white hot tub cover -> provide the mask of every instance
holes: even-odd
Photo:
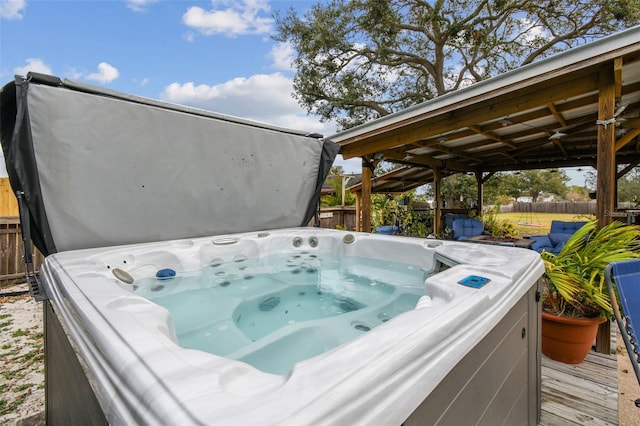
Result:
[[[277,127],[201,110],[124,94],[97,87],[30,72],[26,78],[19,77],[4,86],[0,94],[1,108],[0,134],[12,189],[22,192],[28,216],[32,240],[44,255],[60,251],[297,226],[305,226],[314,214],[322,185],[338,151],[337,145],[316,135]]]

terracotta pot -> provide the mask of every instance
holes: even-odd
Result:
[[[582,362],[591,349],[597,334],[599,324],[607,321],[603,318],[569,318],[557,316],[543,311],[541,332],[542,336],[542,345],[541,349],[543,354],[554,360],[569,364],[578,364]]]

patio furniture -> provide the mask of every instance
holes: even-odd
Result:
[[[453,228],[453,236],[454,240],[462,240],[482,234],[484,230],[484,225],[482,221],[475,219],[457,219],[453,221],[452,230]]]
[[[631,260],[611,263],[605,268],[605,277],[612,305],[615,318],[617,323],[638,382],[640,385],[640,344],[638,332],[640,325],[640,259],[635,259]],[[620,302],[622,306],[622,314],[617,301],[614,286],[616,287]],[[640,408],[640,398],[635,400],[635,405]]]
[[[399,227],[396,225],[385,225],[381,226],[377,226],[376,228],[376,232],[380,234],[391,235],[397,235],[399,232]]]
[[[551,226],[549,234],[545,235],[534,235],[527,237],[536,241],[531,246],[532,249],[539,252],[546,251],[556,254],[558,254],[570,236],[587,223],[585,221],[575,222],[553,220]]]
[[[455,220],[462,219],[468,219],[469,215],[466,213],[446,213],[444,216],[445,229],[447,229],[453,232],[453,223]]]
[[[527,238],[505,238],[493,237],[490,235],[476,235],[478,236],[468,237],[465,241],[484,244],[501,245],[506,246],[510,246],[529,249],[535,241]]]

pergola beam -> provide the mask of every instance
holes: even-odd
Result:
[[[621,178],[629,172],[639,164],[640,164],[640,160],[628,164],[625,168],[624,168],[617,173],[616,176],[616,180],[620,179]]]
[[[562,127],[566,127],[568,125],[567,124],[564,118],[558,111],[554,103],[548,103],[547,106],[549,110],[556,120]]]
[[[615,144],[615,152],[617,152],[640,135],[640,128],[636,128],[631,130],[618,140]]]
[[[472,131],[487,138],[488,139],[493,140],[502,144],[506,145],[511,148],[515,150],[516,146],[512,141],[506,140],[501,137],[490,131],[485,131],[479,126],[474,125],[469,127]]]
[[[598,87],[597,83],[588,72],[579,71],[572,75],[563,76],[550,84],[541,76],[539,82],[530,84],[509,97],[498,98],[489,108],[477,99],[470,99],[455,108],[447,109],[412,118],[411,123],[395,123],[393,128],[384,128],[361,135],[356,140],[342,146],[341,153],[345,159],[366,155],[372,152],[378,152],[403,146],[419,140],[429,139],[465,127],[469,127],[481,122],[487,122],[507,116],[513,111],[524,110],[579,95],[587,91],[596,91]],[[429,120],[429,126],[423,126],[419,124],[425,120]]]

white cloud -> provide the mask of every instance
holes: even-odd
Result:
[[[302,109],[291,95],[293,91],[292,80],[279,73],[260,74],[245,78],[235,78],[221,84],[213,85],[201,84],[197,85],[192,82],[182,83],[173,83],[166,87],[160,97],[171,102],[188,105],[208,110],[289,128],[319,133],[326,135],[335,133],[336,126],[331,123],[321,123],[317,117],[308,116]]]
[[[214,1],[212,9],[208,11],[196,6],[190,7],[182,17],[183,23],[189,27],[205,35],[223,34],[229,37],[250,34],[264,34],[270,32],[274,21],[268,14],[270,9],[267,0],[232,0],[230,1]]]
[[[188,42],[193,42],[195,39],[195,35],[193,32],[189,31],[183,35],[183,39],[187,41]]]
[[[136,12],[144,12],[148,10],[148,6],[159,1],[160,0],[125,0],[126,6],[130,9]]]
[[[25,9],[27,5],[26,0],[0,0],[0,17],[4,19],[13,20],[19,20],[23,18],[24,9]]]
[[[535,42],[538,39],[549,39],[550,35],[542,26],[527,18],[520,18],[519,21],[520,26],[514,29],[514,35],[516,30],[521,34],[519,38],[525,43]]]
[[[18,67],[14,68],[14,74],[16,75],[25,76],[30,71],[39,73],[52,75],[53,73],[51,67],[45,63],[42,59],[38,58],[28,58],[26,61],[28,64],[22,67]]]
[[[85,76],[86,79],[96,81],[102,83],[108,83],[118,78],[119,76],[119,72],[116,68],[105,62],[101,62],[98,66],[98,72],[89,74]]]
[[[83,78],[83,74],[75,68],[73,67],[67,67],[67,69],[64,74],[65,77],[69,79],[75,80],[79,80]]]
[[[222,107],[225,113],[240,115],[249,111],[252,115],[261,114],[264,104],[268,103],[280,113],[297,112],[299,108],[296,101],[291,97],[292,89],[292,81],[279,73],[273,74],[262,74],[254,75],[248,78],[238,77],[220,84],[210,86],[205,84],[196,85],[192,82],[182,83],[173,83],[166,88],[161,97],[170,101],[180,103],[188,103],[195,106],[208,108],[213,107]]]
[[[289,71],[293,71],[293,65],[295,51],[293,47],[290,43],[278,43],[274,45],[269,53],[269,56],[272,60],[272,65],[274,68]]]
[[[103,84],[111,82],[119,77],[119,72],[116,68],[105,62],[101,62],[98,66],[98,71],[95,73],[86,74],[72,67],[67,67],[64,73],[64,77],[74,80],[80,80],[82,79],[96,81]],[[24,76],[30,71],[45,74],[54,75],[52,68],[41,59],[39,58],[28,58],[26,61],[27,65],[14,68],[14,74]],[[145,85],[148,81],[148,79],[144,79],[139,85]]]

